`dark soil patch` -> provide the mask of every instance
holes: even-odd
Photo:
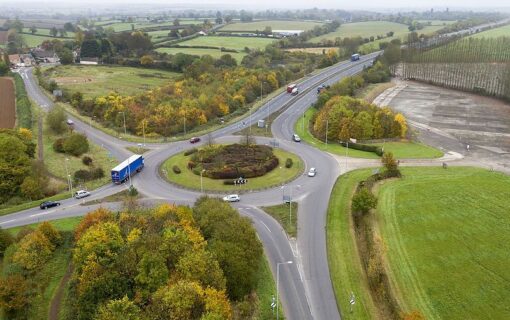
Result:
[[[14,128],[15,124],[16,117],[15,100],[15,95],[14,84],[11,78],[0,78],[0,115],[1,113],[0,122],[0,128],[6,128],[10,129]]]

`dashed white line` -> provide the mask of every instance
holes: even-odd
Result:
[[[260,219],[260,221],[269,232],[271,233],[271,231],[267,225],[262,221]]]
[[[8,220],[0,223],[0,225],[12,222],[17,221],[17,219],[10,219],[12,220]]]

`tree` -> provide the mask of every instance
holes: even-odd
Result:
[[[44,197],[43,190],[43,186],[40,184],[38,179],[34,177],[30,176],[29,176],[24,179],[22,185],[21,183],[20,189],[21,193],[27,198],[31,200],[36,200],[40,199]]]
[[[76,30],[75,26],[70,22],[66,22],[63,27],[65,31],[70,32],[75,32]]]
[[[272,34],[272,30],[271,26],[266,26],[263,31],[263,35],[264,34],[267,36]]]
[[[4,132],[0,132],[0,203],[2,203],[14,195],[18,193],[20,186],[26,177],[30,172],[30,159],[27,153],[27,145],[24,144],[22,140],[15,136]]]
[[[1,228],[0,229],[0,256],[3,257],[5,250],[13,243],[14,239],[12,235],[7,231]]]
[[[405,118],[402,113],[398,113],[395,117],[395,121],[399,124],[400,128],[400,136],[401,138],[405,138],[407,134],[407,123]]]
[[[231,15],[227,15],[225,18],[225,21],[227,24],[232,22],[233,21],[233,17]]]
[[[368,213],[371,209],[375,208],[377,204],[377,200],[370,190],[369,191],[366,187],[362,187],[354,196],[352,199],[352,206],[353,214],[357,214],[359,213],[364,214]]]
[[[140,58],[140,64],[144,66],[149,66],[153,64],[154,62],[154,60],[152,56],[150,55],[145,55]]]
[[[51,28],[49,32],[51,36],[56,37],[58,34],[58,30],[55,26]]]
[[[46,122],[49,127],[53,132],[57,134],[61,134],[67,130],[67,126],[65,122],[67,117],[66,118],[65,112],[63,108],[59,106],[55,106],[55,107],[51,109],[48,113],[46,117]]]
[[[30,29],[31,33],[34,34],[37,32],[37,28],[35,26],[31,26]]]
[[[74,62],[74,58],[73,53],[70,49],[66,48],[63,48],[58,54],[60,61],[63,65],[71,64]]]
[[[102,222],[113,221],[113,215],[110,211],[102,207],[88,213],[81,221],[75,229],[75,241],[78,241],[87,230],[91,227]]]
[[[221,24],[223,23],[223,19],[222,14],[220,11],[217,11],[216,16],[215,23],[217,24]]]
[[[62,242],[62,237],[59,231],[50,223],[46,221],[45,221],[38,226],[36,230],[40,232],[50,241],[52,245],[56,247],[60,245]]]
[[[25,309],[29,302],[29,298],[30,292],[29,287],[25,279],[20,275],[14,274],[16,275],[10,275],[4,278],[0,278],[0,306],[4,311],[7,319],[16,319],[16,313]]]
[[[423,320],[427,319],[425,317],[420,311],[415,310],[413,311],[408,313],[404,313],[400,315],[400,319],[403,320]]]
[[[135,278],[136,283],[145,292],[147,296],[151,293],[155,291],[160,287],[164,285],[168,280],[168,271],[165,258],[158,254],[155,254],[151,252],[146,252],[140,261],[137,266],[138,274]]]
[[[0,61],[0,76],[2,76],[6,75],[9,71],[8,61],[7,63],[3,61]]]
[[[96,57],[100,57],[101,53],[101,48],[97,40],[95,39],[88,39],[82,41],[80,55],[82,57],[91,58]]]
[[[167,287],[162,287],[153,295],[151,304],[148,308],[148,315],[150,319],[167,320],[194,319],[199,319],[204,312],[203,290],[199,283],[192,281],[180,280],[175,283]]]
[[[93,259],[102,265],[106,265],[112,262],[121,249],[124,243],[119,227],[115,223],[109,222],[101,222],[90,227],[77,242],[74,252],[73,260],[79,271],[88,259]]]
[[[387,171],[392,172],[398,170],[398,164],[396,159],[394,158],[392,153],[390,152],[384,152],[384,153],[381,159],[382,164],[383,164]]]
[[[174,18],[173,25],[176,26],[180,26],[180,21],[177,17],[175,20]]]
[[[84,153],[88,152],[89,148],[89,144],[86,136],[82,134],[76,133],[74,133],[64,140],[63,148],[65,152],[75,156],[79,156],[83,154]]]
[[[41,231],[37,231],[37,230],[27,235],[21,240],[17,249],[13,256],[13,261],[28,271],[33,271],[39,269],[50,258],[55,247]]]
[[[62,38],[66,36],[67,36],[67,31],[65,29],[61,28],[62,29],[58,29],[58,32]]]
[[[106,303],[100,307],[96,316],[93,320],[141,320],[141,312],[138,306],[134,302],[130,301],[128,297],[125,296],[121,299],[111,300]]]

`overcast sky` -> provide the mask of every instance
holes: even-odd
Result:
[[[23,3],[37,3],[37,7],[64,7],[68,8],[72,6],[85,7],[92,5],[99,6],[122,6],[121,9],[127,9],[126,4],[142,4],[146,5],[151,4],[163,5],[169,8],[175,5],[179,7],[183,6],[201,8],[207,9],[212,8],[235,9],[296,9],[317,7],[319,8],[354,9],[383,8],[413,8],[428,9],[433,7],[436,9],[442,9],[448,7],[451,9],[461,8],[466,9],[510,8],[510,0],[504,0],[404,0],[370,0],[366,1],[330,0],[251,0],[150,0],[54,0],[50,1],[44,0],[39,1],[29,0],[0,0],[0,5],[4,6],[13,7],[18,6]]]

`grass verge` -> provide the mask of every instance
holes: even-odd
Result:
[[[276,310],[274,314],[271,308],[271,305],[273,296],[276,296],[276,288],[275,281],[272,274],[267,260],[265,254],[261,257],[259,269],[257,276],[257,283],[256,292],[259,299],[260,305],[259,304],[260,313],[258,319],[263,320],[271,320],[276,318]],[[279,308],[279,318],[284,319],[282,308]]]
[[[328,145],[316,138],[310,133],[308,125],[316,111],[316,109],[312,107],[305,112],[304,117],[302,117],[295,123],[295,131],[301,138],[304,141],[320,150],[328,152],[342,156],[346,156],[358,158],[375,159],[379,158],[376,154],[369,152],[361,151],[352,149],[348,149],[336,143],[328,143]],[[400,159],[423,159],[438,158],[442,156],[442,152],[432,147],[417,142],[407,141],[400,142],[395,142],[373,143],[372,145],[384,146],[384,152],[392,152],[395,158]]]
[[[126,149],[136,154],[143,154],[151,150],[151,149],[141,147],[137,147],[129,146],[131,147],[126,147]]]
[[[354,234],[352,228],[352,221],[350,213],[350,208],[351,198],[358,182],[366,178],[372,174],[372,169],[363,169],[350,172],[339,177],[333,189],[330,200],[328,210],[326,230],[327,251],[330,274],[335,294],[336,301],[342,315],[342,319],[375,319],[377,312],[371,298],[368,284],[363,271],[359,257]],[[356,303],[352,306],[352,310],[349,302],[351,293],[355,295]]]
[[[111,202],[121,202],[127,200],[129,191],[128,190],[124,190],[122,191],[117,193],[103,198],[86,202],[80,205],[85,206],[92,205]],[[132,201],[133,200],[139,199],[143,197],[139,192],[136,196],[132,197]]]
[[[279,166],[268,173],[261,177],[253,178],[248,179],[248,183],[243,185],[235,186],[223,184],[223,180],[219,180],[203,177],[203,187],[204,191],[239,191],[261,189],[283,184],[292,180],[303,172],[304,168],[303,162],[298,156],[282,150],[274,148],[273,152],[279,160]],[[195,175],[191,170],[187,169],[187,165],[190,157],[180,153],[166,160],[161,167],[162,174],[168,181],[184,187],[197,190],[201,190],[201,179],[199,175]],[[285,162],[287,158],[292,159],[294,165],[290,168],[285,168]],[[172,169],[174,165],[181,169],[181,174],[175,174]]]
[[[292,202],[291,212],[292,216],[292,221],[290,221],[289,210],[289,204],[288,203],[273,206],[265,207],[260,208],[263,210],[274,218],[284,229],[287,234],[291,237],[297,237],[297,215],[298,205],[296,202]]]
[[[510,235],[508,228],[510,221],[508,198],[510,187],[510,176],[477,168],[451,167],[446,170],[434,167],[422,168],[402,168],[404,178],[383,183],[379,189],[378,219],[389,265],[389,276],[402,308],[407,312],[418,310],[428,319],[510,319],[510,299],[508,282],[504,279],[510,279],[510,260],[509,251]]]

